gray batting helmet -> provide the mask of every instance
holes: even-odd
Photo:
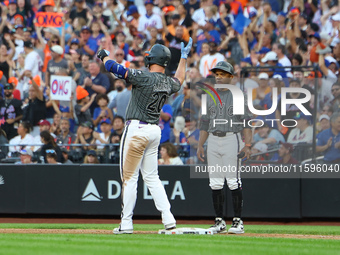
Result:
[[[234,70],[233,66],[229,63],[225,61],[221,61],[217,63],[215,67],[210,70],[211,71],[215,73],[217,70],[221,70],[226,72],[232,75],[234,75]]]
[[[150,51],[145,51],[150,55],[145,56],[144,60],[146,68],[147,67],[148,67],[152,64],[156,64],[165,67],[169,65],[171,58],[171,53],[169,49],[165,46],[160,44],[155,44],[151,49]]]

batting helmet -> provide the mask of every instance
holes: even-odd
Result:
[[[215,73],[217,70],[221,70],[226,72],[232,75],[234,75],[234,70],[233,66],[229,63],[225,61],[221,61],[217,63],[215,67],[210,70],[211,71]]]
[[[165,67],[169,65],[171,58],[171,53],[169,49],[165,46],[160,44],[155,44],[151,49],[150,51],[145,51],[150,55],[145,56],[144,60],[146,68],[147,67],[148,67],[152,64],[156,64]]]

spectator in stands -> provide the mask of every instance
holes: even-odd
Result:
[[[271,52],[266,53],[265,57],[261,59],[261,62],[264,63],[269,66],[276,67],[282,67],[282,65],[282,64],[278,62],[279,60],[277,54],[273,51],[269,51]],[[281,76],[283,78],[287,78],[287,74],[285,70],[282,68],[280,70],[280,68],[277,70],[274,69],[270,70],[270,68],[268,72],[269,77],[271,77],[277,74]]]
[[[96,125],[96,131],[100,133],[101,133],[101,124],[99,124],[103,121],[101,120],[108,119],[111,121],[109,122],[113,121],[113,115],[112,110],[108,107],[109,99],[107,95],[105,94],[99,94],[96,96],[96,100],[98,107],[94,109],[93,119],[93,123],[95,127]]]
[[[319,119],[319,123],[317,123],[317,131],[320,132],[321,132],[330,128],[330,118],[327,114],[323,114],[321,115],[320,115]]]
[[[87,152],[87,154],[84,159],[84,164],[100,164],[99,160],[98,160],[96,152],[93,150],[91,150]]]
[[[146,37],[149,41],[151,38],[150,31],[153,26],[157,29],[157,33],[159,34],[163,32],[163,27],[161,17],[153,12],[154,3],[153,0],[146,0],[145,3],[146,14],[143,15],[139,18],[138,23],[139,21],[138,28],[138,32],[141,33],[145,34]]]
[[[272,48],[273,52],[275,52],[277,55],[278,59],[278,63],[285,67],[286,66],[292,66],[292,64],[288,57],[285,54],[285,46],[279,43],[275,43]],[[286,70],[285,68],[286,73],[286,77],[292,77],[292,75],[290,71],[292,69],[287,68]]]
[[[197,151],[199,136],[199,130],[197,127],[197,120],[193,118],[191,119],[186,119],[186,126],[183,130],[184,135],[185,134],[188,145],[189,157],[189,159],[184,163],[189,164],[193,164],[197,163]]]
[[[126,111],[128,104],[130,100],[132,87],[131,84],[126,84],[126,81],[121,79],[117,79],[119,80],[116,80],[115,85],[117,93],[109,105],[108,108],[113,110],[114,111],[116,115],[123,116],[121,117],[125,118]],[[127,89],[125,87],[128,85]]]
[[[75,7],[70,13],[69,17],[72,21],[73,22],[76,17],[81,17],[86,20],[87,18],[87,11],[89,11],[84,8],[84,0],[75,0],[75,4],[74,2]]]
[[[201,76],[205,78],[206,77],[210,74],[211,74],[210,70],[215,67],[215,66],[218,62],[226,60],[225,59],[225,58],[222,54],[217,51],[217,45],[219,45],[215,42],[210,42],[208,43],[209,49],[209,54],[205,55],[200,59],[199,70]]]
[[[74,108],[75,113],[77,117],[78,123],[81,124],[87,121],[92,121],[90,109],[89,109],[95,99],[96,95],[97,94],[92,94],[91,98],[88,96],[89,94],[85,89],[80,86],[78,86],[76,91],[77,97],[77,103]]]
[[[325,79],[333,83],[337,82],[338,78],[336,74],[338,74],[339,69],[339,65],[337,61],[331,56],[324,56],[324,55],[320,53],[319,56],[319,67],[321,71],[325,77]]]
[[[269,77],[267,73],[263,72],[264,73],[260,73],[258,77],[259,81],[259,87],[253,90],[253,95],[252,97],[254,106],[255,105],[260,105],[261,103],[261,101],[263,101],[266,95],[271,92],[271,88],[268,81],[269,79]]]
[[[67,149],[63,147],[62,149],[61,147],[62,154],[64,159],[64,163],[62,163],[66,165],[73,164],[73,163],[69,158],[68,152],[69,153]]]
[[[330,118],[333,114],[333,110],[331,106],[327,104],[323,106],[321,112],[321,114],[327,114]]]
[[[331,92],[334,98],[331,102],[332,107],[332,111],[335,112],[339,112],[340,110],[340,83],[335,83],[332,85]],[[325,105],[324,107],[326,107]]]
[[[268,124],[266,123],[264,123],[264,125],[256,128],[257,133],[253,136],[253,142],[258,143],[256,142],[260,142],[266,144],[268,147],[270,149],[274,147],[278,146],[279,142],[285,142],[285,140],[283,136],[278,130],[270,128]]]
[[[130,44],[126,43],[126,36],[124,32],[122,31],[117,31],[115,34],[115,43],[114,45],[118,48],[122,49],[124,52],[124,59],[127,60],[127,57],[129,53],[129,45]]]
[[[19,125],[18,128],[18,136],[15,137],[10,140],[9,143],[10,145],[14,145],[9,147],[9,152],[20,152],[20,150],[24,148],[28,148],[30,144],[31,145],[34,144],[34,140],[33,136],[29,134],[31,127],[30,123],[22,121]]]
[[[183,116],[177,116],[174,122],[174,126],[171,130],[169,142],[173,144],[176,144],[176,148],[179,150],[181,150],[181,146],[178,144],[182,143],[186,143],[186,137],[183,131],[185,127],[185,120]]]
[[[96,147],[95,144],[96,139],[93,137],[93,133],[94,127],[91,121],[86,121],[82,123],[78,129],[77,133],[77,137],[75,141],[75,144],[83,144],[82,148],[82,152],[84,153],[88,150],[97,148]]]
[[[63,157],[60,149],[57,145],[55,141],[53,136],[51,135],[49,131],[45,130],[40,133],[41,141],[43,144],[40,150],[40,156],[44,157],[44,162],[47,163],[48,163],[47,158],[46,156],[49,150],[53,150],[55,154],[56,152],[57,158],[57,162],[61,162],[62,163],[64,162],[64,158]]]
[[[1,124],[0,127],[0,145],[8,144],[8,140],[5,132],[1,127]],[[6,158],[6,157],[8,153],[9,148],[6,146],[0,146],[0,159]]]
[[[98,62],[92,61],[89,65],[89,70],[91,77],[91,78],[88,77],[84,79],[84,82],[85,88],[88,92],[90,97],[94,94],[97,93],[106,94],[106,93],[110,86],[108,77],[104,74],[100,72],[100,66]],[[94,109],[99,106],[95,103],[91,103],[90,110],[92,114],[94,110]]]
[[[70,123],[69,119],[65,118],[62,118],[60,122],[60,128],[61,132],[60,133],[57,137],[56,143],[59,145],[60,144],[67,144],[71,145],[75,141],[76,137],[75,134],[70,131]]]
[[[298,112],[294,118],[295,119],[297,123],[296,128],[292,129],[289,134],[288,137],[287,142],[290,143],[294,144],[301,143],[312,143],[313,137],[313,128],[311,125],[312,117],[299,112]]]
[[[52,58],[48,63],[46,72],[45,81],[46,86],[50,87],[50,79],[51,75],[56,75],[61,69],[68,70],[69,68],[69,62],[65,59],[63,58],[64,50],[60,45],[55,45],[51,47],[51,54]]]
[[[158,38],[158,29],[155,27],[151,27],[149,31],[150,35],[150,39],[147,39],[144,44],[143,46],[143,50],[150,50],[154,44],[160,44],[164,45],[166,43],[163,40]]]
[[[277,164],[299,164],[299,161],[294,158],[293,158],[291,154],[292,154],[293,150],[294,149],[292,144],[282,142],[279,149],[279,155],[280,159],[277,162]]]
[[[46,163],[51,164],[60,164],[62,163],[58,162],[58,156],[55,150],[53,149],[48,149],[46,150],[46,154],[45,159],[46,157]],[[63,159],[64,161],[64,158]]]
[[[170,123],[172,116],[172,110],[171,105],[167,104],[164,104],[161,111],[160,115],[159,126],[161,130],[161,137],[160,144],[162,144],[168,142],[169,142],[170,136],[171,127],[170,129]]]
[[[20,161],[15,163],[16,164],[23,164],[23,165],[27,164],[31,164],[33,163],[32,161],[33,153],[31,149],[27,148],[25,149],[20,150]]]
[[[38,124],[39,125],[39,129],[40,133],[44,131],[49,131],[51,126],[50,122],[47,120],[40,120]],[[41,147],[42,143],[40,134],[34,137],[34,143],[35,145],[33,150],[34,152],[38,151]],[[51,134],[53,137],[54,138],[56,137],[52,132]]]
[[[83,26],[81,29],[80,37],[79,41],[79,45],[82,50],[83,50],[83,54],[88,54],[91,56],[95,56],[93,55],[97,52],[98,48],[97,42],[93,39],[91,37],[91,31],[89,27],[87,26]]]
[[[197,43],[197,51],[198,55],[201,52],[202,44],[206,42],[215,42],[217,46],[218,45],[219,45],[221,41],[219,32],[215,29],[215,22],[211,17],[210,19],[205,21],[206,23],[203,28],[202,32],[198,34],[196,34],[198,30],[197,24],[193,26],[193,32],[192,36],[194,44],[195,43]]]
[[[13,90],[14,88],[12,84],[5,84],[4,89],[4,94],[5,98],[4,99],[0,99],[0,125],[2,129],[6,132],[7,138],[9,140],[18,135],[17,130],[18,125],[20,120],[22,119],[23,115],[21,105],[22,107],[22,103],[20,100],[16,99],[13,98]]]
[[[113,130],[114,130],[111,134],[109,139],[110,141],[110,143],[120,143],[121,139],[124,129],[124,118],[118,115],[117,114],[114,118],[113,123]]]
[[[83,54],[81,58],[81,64],[82,64],[81,68],[78,68],[73,78],[77,83],[77,85],[83,85],[86,77],[90,77],[91,75],[89,71],[89,64],[91,59],[90,55],[86,54]]]
[[[34,77],[39,74],[40,78],[42,74],[41,70],[41,66],[44,64],[43,63],[38,53],[34,51],[32,42],[29,40],[24,42],[24,50],[26,55],[25,60],[25,64],[24,71],[19,78],[19,80],[20,80],[26,77],[31,78],[28,76]]]
[[[291,127],[284,127],[280,125],[278,125],[278,129],[287,139],[290,132],[296,124],[295,121],[291,121],[288,119],[293,119],[296,115],[296,114],[300,113],[300,109],[294,104],[286,104],[286,115],[284,116],[280,113],[282,112],[281,105],[281,97],[278,102],[278,104],[276,112],[276,119],[280,119],[281,121],[285,120],[285,125],[288,126],[293,126]],[[301,93],[290,93],[286,95],[287,100],[288,99],[296,99],[305,98],[305,95]],[[296,88],[301,88],[301,84],[300,80],[296,79],[291,79],[289,82],[289,87]],[[312,111],[309,102],[308,102],[301,104],[311,113]]]
[[[30,79],[32,83],[32,85],[29,89],[29,101],[28,105],[23,108],[23,119],[21,120],[28,121],[33,127],[32,135],[36,135],[39,134],[39,128],[38,124],[41,119],[45,119],[46,117],[46,108],[45,99],[42,91],[39,87],[35,80],[34,78],[33,80],[32,74],[29,70],[28,72],[24,71],[28,74],[26,74]]]
[[[160,145],[161,149],[160,148],[161,159],[158,160],[158,164],[161,165],[183,165],[183,164],[182,160],[178,157],[178,155],[176,151],[176,147],[172,144],[168,142],[167,142]]]
[[[62,116],[61,118],[61,114],[57,113],[56,112],[53,116],[53,121],[50,128],[51,135],[55,137],[60,134],[61,130],[60,129],[60,123]]]
[[[179,95],[174,101],[172,105],[173,113],[173,117],[175,118],[178,116],[182,116],[185,118],[190,118],[190,116],[197,117],[198,117],[198,107],[200,107],[201,101],[199,97],[198,98],[197,93],[194,89],[191,89],[192,84],[190,83],[186,83],[183,88],[183,94]]]
[[[110,138],[112,127],[112,123],[110,119],[108,118],[103,118],[100,122],[99,124],[101,133],[95,132],[93,132],[93,136],[96,140],[96,144],[101,145],[109,144],[110,142]],[[103,146],[97,146],[97,149],[105,149],[105,147]]]
[[[324,156],[324,161],[327,163],[339,163],[340,161],[340,140],[339,136],[340,132],[340,113],[338,112],[337,112],[332,115],[331,120],[331,128],[330,128],[319,133],[318,136],[317,144],[316,149],[317,152],[323,152]]]
[[[0,67],[3,74],[6,78],[6,80],[9,79],[10,75],[10,68],[12,65],[12,60],[15,53],[15,46],[11,39],[9,34],[8,34],[4,36],[4,40],[0,47]],[[12,49],[11,50],[11,51],[8,50]],[[10,52],[10,54],[7,53]]]
[[[252,145],[251,152],[251,159],[254,160],[258,161],[265,160],[265,154],[268,150],[268,146],[264,143],[258,142],[253,146]]]
[[[177,24],[176,27],[171,27],[173,31],[169,30],[169,27],[166,26],[166,22],[164,16],[162,16],[164,31],[166,42],[171,53],[171,58],[170,62],[167,67],[167,72],[170,74],[174,74],[177,68],[181,55],[181,42],[183,42],[186,46],[187,42],[184,38],[185,38],[184,33],[185,31],[183,27],[178,25],[179,18],[179,14],[175,14],[175,19]],[[172,25],[169,26],[173,26],[173,23]],[[173,21],[173,16],[172,19]]]

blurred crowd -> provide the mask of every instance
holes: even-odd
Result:
[[[125,111],[131,96],[131,85],[107,72],[96,56],[97,50],[104,49],[110,51],[110,57],[126,67],[146,71],[143,54],[155,44],[163,44],[170,48],[172,59],[165,73],[173,75],[180,59],[181,42],[186,43],[192,36],[194,44],[188,60],[187,78],[180,91],[168,99],[162,109],[160,123],[162,134],[158,164],[197,164],[196,150],[199,137],[199,126],[202,89],[201,84],[214,84],[214,77],[210,71],[219,61],[226,60],[234,66],[235,72],[234,84],[245,91],[251,88],[254,109],[265,110],[277,105],[277,110],[269,116],[253,116],[264,125],[253,128],[252,160],[286,163],[300,162],[311,157],[313,138],[313,126],[316,126],[316,152],[326,163],[338,163],[340,159],[340,86],[339,78],[340,56],[340,3],[336,0],[127,0],[0,0],[0,142],[11,146],[0,146],[0,159],[20,157],[22,163],[40,162],[51,163],[70,163],[75,162],[94,163],[108,162],[119,163],[119,145],[125,122]],[[293,104],[286,104],[287,115],[281,115],[281,90],[286,87],[303,88],[311,92],[311,100],[302,105],[314,116],[305,115]],[[72,95],[70,101],[50,100],[51,75],[72,76]],[[36,26],[38,12],[63,14],[59,26]],[[287,93],[286,98],[294,100],[304,98],[303,93]],[[289,127],[289,121],[282,123],[286,119],[295,120],[296,127]]]

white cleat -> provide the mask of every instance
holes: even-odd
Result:
[[[114,228],[113,230],[113,234],[133,234],[133,229],[127,230],[121,230],[119,226],[118,228]]]
[[[244,233],[244,229],[243,222],[240,218],[233,218],[232,224],[228,231],[229,234],[242,234]]]
[[[215,221],[215,225],[212,226],[208,229],[211,230],[212,230],[214,234],[220,233],[224,233],[228,232],[226,230],[226,225],[225,221],[221,218],[216,218]]]

